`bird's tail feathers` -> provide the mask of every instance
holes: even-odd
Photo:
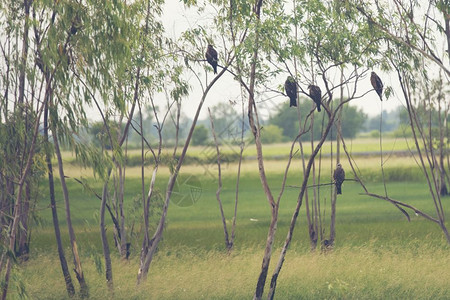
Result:
[[[295,98],[290,98],[290,107],[297,107],[297,102]]]

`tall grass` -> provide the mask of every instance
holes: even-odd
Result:
[[[288,253],[286,262],[279,278],[279,283],[276,295],[278,299],[449,299],[448,279],[450,275],[450,257],[448,249],[431,245],[426,242],[412,244],[409,248],[399,247],[388,249],[376,247],[370,243],[357,247],[338,247],[335,251],[324,254],[317,252],[311,253],[294,249]],[[223,251],[197,251],[184,247],[179,247],[172,251],[160,251],[152,267],[148,280],[139,287],[135,286],[137,258],[125,262],[116,257],[113,262],[115,290],[113,295],[109,292],[104,281],[104,275],[96,269],[92,259],[84,259],[85,270],[91,293],[92,299],[250,299],[253,293],[253,289],[260,265],[261,250],[253,248],[236,251],[228,255]],[[28,295],[33,299],[65,299],[64,283],[60,278],[60,270],[56,267],[42,267],[55,265],[54,259],[45,254],[25,264],[18,273],[25,285]]]

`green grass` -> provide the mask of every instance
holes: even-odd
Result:
[[[370,155],[372,156],[380,154],[380,142],[378,138],[359,138],[354,140],[350,140],[346,142],[348,150],[353,156]],[[215,145],[211,143],[207,145],[195,146],[189,147],[185,161],[186,165],[209,162],[215,162],[216,156]],[[400,152],[409,153],[409,149],[415,150],[413,142],[404,138],[383,138],[382,142],[383,152],[386,156],[393,152]],[[273,159],[278,160],[287,158],[292,144],[290,141],[284,143],[268,144],[264,145],[263,150],[266,159]],[[221,144],[221,154],[224,159],[233,162],[237,162],[239,157],[240,150],[239,146],[228,143],[226,141]],[[131,167],[140,165],[140,150],[136,149],[127,150],[128,160],[127,165]],[[244,159],[254,160],[257,154],[254,144],[246,142],[243,154]],[[336,149],[336,141],[331,142],[326,141],[321,149],[324,156],[329,156],[331,152],[335,153]],[[171,160],[173,148],[165,148],[162,152],[162,161],[165,165]],[[310,142],[307,141],[303,143],[304,156],[308,156],[312,153]],[[74,154],[70,152],[65,152],[64,155],[69,163],[77,165]],[[293,150],[300,153],[300,148],[297,142]],[[179,156],[183,147],[179,147],[177,153]],[[146,157],[150,161],[152,157],[149,153]]]
[[[114,295],[110,295],[105,284],[98,220],[99,200],[73,180],[68,180],[71,199],[72,218],[75,228],[83,265],[92,299],[248,299],[252,297],[259,272],[270,219],[270,210],[253,161],[245,164],[241,181],[235,247],[229,256],[224,249],[223,230],[215,194],[217,184],[215,177],[205,174],[205,166],[187,166],[182,169],[183,174],[195,174],[202,182],[202,195],[194,205],[188,207],[170,206],[164,236],[151,268],[148,280],[136,289],[136,282],[140,245],[142,236],[137,225],[132,239],[131,258],[126,262],[120,260],[112,241],[112,223],[108,220],[108,234],[113,257]],[[448,283],[450,276],[450,250],[438,226],[411,213],[411,222],[407,221],[400,211],[385,201],[361,195],[363,191],[355,182],[348,181],[343,184],[343,194],[337,199],[337,236],[335,250],[329,253],[310,252],[304,204],[301,210],[291,246],[278,281],[276,299],[441,299],[450,298]],[[10,297],[20,297],[16,287],[22,285],[31,299],[65,299],[66,295],[56,250],[48,199],[42,198],[37,206],[40,225],[33,228],[30,261],[15,267]],[[387,188],[391,197],[408,203],[432,215],[436,214],[427,187],[418,174],[411,159],[393,158],[386,166],[385,173],[389,180]],[[282,245],[296,204],[300,179],[300,165],[296,163],[289,174],[288,186],[281,201],[278,226],[268,281]],[[379,158],[356,158],[370,192],[384,194],[384,188],[380,181]],[[221,195],[228,224],[230,227],[234,205],[236,164],[224,168],[223,189]],[[285,162],[266,161],[268,178],[274,195],[278,195]],[[133,199],[139,196],[140,183],[137,178],[138,170],[129,169],[125,196],[128,211],[133,205]],[[324,226],[325,236],[329,231],[329,185],[320,189],[321,208],[325,208]],[[62,199],[59,195],[57,205],[62,227],[64,246],[69,246]],[[167,181],[167,172],[162,170],[157,182],[158,190],[163,194]],[[87,178],[93,189],[100,193],[101,182]],[[330,171],[329,163],[324,163],[322,182],[327,182],[326,176]],[[70,250],[66,248],[67,261],[71,267]],[[447,203],[450,198],[444,198],[444,205],[448,214]],[[74,168],[69,170],[75,176],[79,171]],[[42,184],[43,195],[47,193],[45,183]],[[140,222],[140,215],[134,215],[136,222]],[[216,170],[212,167],[208,170],[215,174]]]

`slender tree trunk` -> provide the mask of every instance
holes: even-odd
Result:
[[[307,221],[308,229],[310,244],[310,248],[312,251],[315,247],[313,236],[314,228],[313,223],[311,217],[309,201],[309,195],[307,189],[305,192],[305,206]],[[304,175],[306,171],[306,165],[304,152],[303,145],[301,138],[299,138],[298,143],[299,143],[300,153],[302,165],[302,175]],[[298,115],[299,133],[303,132],[302,127],[300,109],[300,105],[298,105],[297,108]]]
[[[260,131],[256,108],[254,97],[254,91],[256,79],[256,68],[259,50],[259,29],[261,14],[262,0],[256,0],[254,8],[254,13],[257,21],[255,36],[255,42],[251,66],[250,82],[249,87],[249,99],[248,112],[249,124],[255,139],[260,178],[263,189],[269,203],[271,210],[271,220],[268,232],[260,274],[259,274],[253,299],[261,299],[263,294],[272,252],[273,244],[277,226],[278,214],[278,208],[268,184],[265,172],[263,159],[262,146],[260,138]]]
[[[311,250],[315,250],[317,248],[318,234],[318,216],[317,203],[318,199],[316,181],[316,174],[315,169],[316,165],[314,160],[312,167],[312,183],[314,187],[313,189],[312,210],[311,208],[312,216],[312,225],[310,229],[310,234]],[[310,121],[311,127],[310,134],[311,134],[310,138],[311,152],[315,151],[314,150],[314,114],[312,114]]]
[[[438,103],[438,111],[439,133],[439,161],[438,165],[440,178],[439,182],[440,184],[440,190],[439,192],[441,196],[446,196],[449,194],[446,183],[446,174],[444,160],[445,145],[444,140],[444,129],[446,126],[447,112],[448,111],[444,110],[444,114],[445,118],[442,118],[442,108],[441,104],[444,99],[442,93],[442,89],[440,86],[437,99]],[[442,84],[442,78],[440,78],[441,86]]]
[[[125,166],[121,167],[119,167],[119,207],[120,229],[120,254],[123,260],[124,259],[128,259],[130,253],[129,252],[129,248],[127,240],[127,235],[125,225],[124,199],[124,195],[125,175]]]
[[[331,204],[330,227],[330,235],[327,247],[328,246],[333,247],[336,235],[336,230],[335,226],[336,220],[336,203],[337,197],[336,186],[332,190]],[[336,136],[336,166],[340,161],[340,150],[341,130],[341,125],[342,107],[338,110],[338,115],[336,125],[337,129]],[[341,70],[341,77],[340,100],[341,104],[344,99],[344,84],[343,86],[344,77],[343,70]],[[331,171],[331,178],[333,178],[333,173],[335,166],[332,166]]]
[[[79,256],[75,233],[71,221],[70,202],[68,189],[66,183],[61,152],[60,150],[56,127],[55,120],[51,119],[52,123],[50,127],[52,130],[53,140],[55,149],[55,153],[57,158],[60,181],[62,187],[65,206],[66,220],[68,228],[72,252],[74,260],[75,271],[77,279],[80,285],[80,296],[83,298],[89,298],[89,292],[87,284],[85,280],[80,258]]]
[[[234,247],[235,231],[236,227],[237,211],[239,196],[239,188],[240,182],[241,168],[243,155],[244,147],[244,132],[245,122],[244,115],[245,117],[244,102],[242,98],[242,117],[241,130],[240,151],[238,165],[236,184],[235,197],[234,215],[233,217],[231,233],[231,247]]]
[[[57,245],[58,253],[62,271],[66,286],[66,289],[69,297],[73,297],[75,294],[75,289],[73,285],[70,273],[68,267],[62,243],[60,230],[55,197],[53,170],[49,146],[47,143],[46,147],[46,160],[48,172],[49,191],[50,197],[50,204],[52,212],[52,216],[53,224],[55,232],[55,237]],[[44,115],[44,137],[46,142],[48,142],[49,137],[48,134],[48,108],[46,104]]]
[[[105,260],[105,271],[106,281],[109,289],[112,290],[113,288],[112,267],[109,246],[106,234],[105,221],[105,210],[107,198],[108,190],[108,181],[105,181],[103,188],[102,197],[100,209],[100,228],[103,252]]]

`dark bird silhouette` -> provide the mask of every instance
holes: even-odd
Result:
[[[345,172],[340,163],[338,163],[337,166],[338,167],[334,170],[333,177],[335,181],[336,188],[337,194],[342,194],[341,186],[345,179]]]
[[[293,77],[292,76],[288,76],[286,81],[285,82],[285,91],[287,95],[290,99],[290,107],[295,106],[296,108],[297,104],[297,85]]]
[[[383,84],[381,80],[378,75],[374,72],[371,72],[371,76],[370,80],[373,87],[379,96],[381,101],[382,101],[382,98]]]
[[[214,74],[217,74],[218,56],[217,52],[213,47],[213,46],[209,44],[205,55],[206,59],[211,66],[212,66],[214,70]]]
[[[310,96],[316,104],[317,106],[317,111],[320,112],[321,110],[320,106],[321,104],[321,90],[318,86],[314,85],[309,85],[308,87]]]

